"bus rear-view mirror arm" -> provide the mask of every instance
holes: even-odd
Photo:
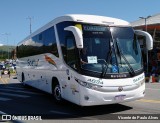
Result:
[[[147,50],[152,50],[153,48],[153,39],[151,35],[147,32],[139,30],[135,30],[135,34],[138,35],[144,36],[146,39],[146,46]]]
[[[64,29],[64,30],[69,31],[71,31],[73,34],[75,38],[76,42],[77,49],[78,48],[83,48],[83,40],[82,31],[77,27],[73,26],[69,26],[65,28]]]

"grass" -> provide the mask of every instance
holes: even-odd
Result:
[[[9,46],[3,45],[5,46],[0,46],[0,59],[1,61],[7,59],[9,54],[9,57],[11,55],[11,51],[16,48],[14,47],[16,46]]]
[[[14,47],[16,46],[9,46],[3,45],[5,46],[0,46],[0,51],[9,52],[7,51],[11,51],[16,48]]]

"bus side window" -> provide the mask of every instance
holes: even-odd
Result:
[[[71,37],[70,37],[66,39],[66,47],[67,45],[66,54],[67,54],[66,59],[67,64],[71,67],[75,69],[77,69],[77,61],[76,48],[75,39]]]

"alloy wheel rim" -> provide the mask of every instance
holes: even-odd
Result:
[[[60,87],[58,86],[56,86],[54,91],[54,95],[56,99],[57,100],[61,100],[61,94]]]

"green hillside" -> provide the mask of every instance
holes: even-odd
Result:
[[[15,50],[15,46],[7,46],[3,45],[5,46],[0,46],[0,60],[5,60],[3,59],[11,58],[11,52],[14,48]]]

